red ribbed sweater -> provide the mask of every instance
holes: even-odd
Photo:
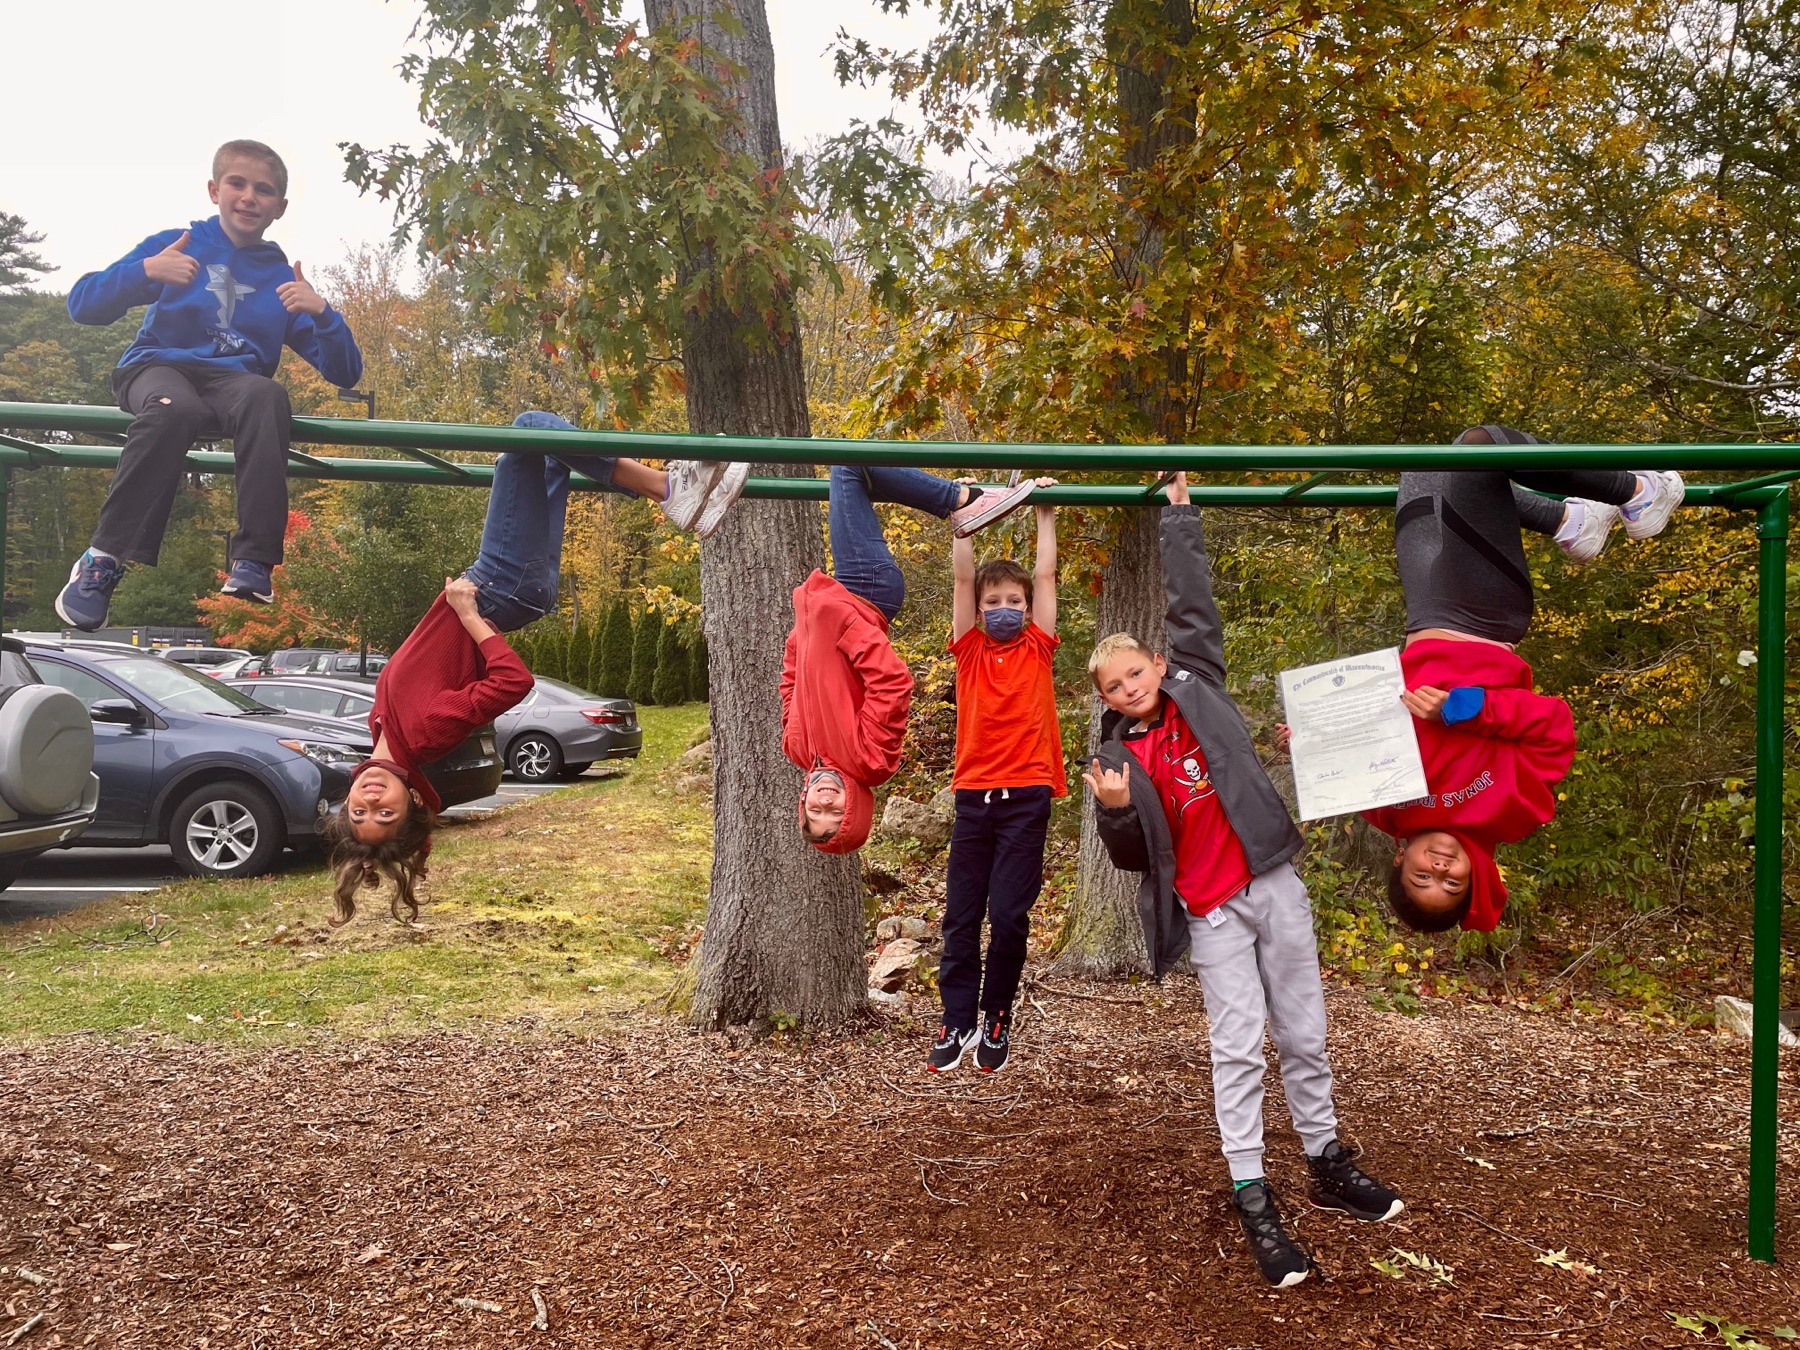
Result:
[[[379,674],[368,726],[377,742],[386,734],[391,759],[411,771],[450,752],[477,728],[519,703],[533,688],[532,674],[504,638],[497,634],[477,645],[441,595]],[[411,783],[435,813],[442,803],[423,774],[413,773]]]

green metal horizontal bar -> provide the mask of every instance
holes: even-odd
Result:
[[[433,465],[462,480],[470,481],[471,477],[463,466],[417,447],[396,447],[400,452],[421,462]]]
[[[1286,490],[1283,495],[1285,499],[1293,499],[1310,492],[1319,485],[1329,479],[1331,475],[1327,472],[1313,473],[1304,481]]]
[[[406,460],[307,456],[289,466],[296,478],[451,486],[485,487],[493,481],[492,463],[456,464],[454,474],[429,463]],[[1291,498],[1292,484],[1193,484],[1189,490],[1197,503],[1216,506],[1295,506],[1383,508],[1392,507],[1396,489],[1390,485],[1331,485],[1312,489],[1301,503]],[[1056,505],[1114,507],[1161,506],[1167,496],[1146,497],[1143,484],[1120,484],[1063,484],[1038,490],[1035,499]],[[0,436],[0,467],[31,467],[36,453],[50,451],[66,467],[106,469],[115,467],[122,451],[108,446],[67,445],[47,447]],[[1757,509],[1787,488],[1779,486],[1749,487],[1745,484],[1693,484],[1687,488],[1689,505],[1717,504],[1737,509]],[[824,501],[828,495],[828,482],[822,478],[751,478],[745,490],[750,498]],[[190,471],[223,474],[234,471],[234,456],[222,451],[191,451],[183,462]],[[575,474],[570,481],[577,490],[599,490],[588,478]]]
[[[0,446],[18,451],[26,457],[26,467],[37,467],[57,464],[62,462],[61,452],[56,448],[41,445],[8,435],[0,434]]]
[[[1800,478],[1800,470],[1768,474],[1728,484],[1719,485],[1714,500],[1719,501],[1724,497],[1737,495],[1769,487],[1784,487]]]
[[[1738,442],[1651,445],[1363,446],[1017,444],[707,436],[634,432],[570,432],[524,428],[300,417],[293,421],[295,442],[407,450],[609,454],[653,458],[735,459],[772,463],[915,465],[949,467],[1128,470],[1179,468],[1214,472],[1506,468],[1676,468],[1721,471],[1800,469],[1800,443]],[[102,434],[122,432],[130,418],[113,408],[0,402],[0,427]]]

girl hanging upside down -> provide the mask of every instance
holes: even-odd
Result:
[[[1597,557],[1613,525],[1623,518],[1627,535],[1640,540],[1660,533],[1685,494],[1682,478],[1674,472],[1520,472],[1455,471],[1401,474],[1395,518],[1396,553],[1407,606],[1407,633],[1402,658],[1408,707],[1415,717],[1428,791],[1423,799],[1362,813],[1397,842],[1387,893],[1395,914],[1414,931],[1494,930],[1508,895],[1493,855],[1497,845],[1523,839],[1554,816],[1554,787],[1567,773],[1576,750],[1572,713],[1565,700],[1533,692],[1531,667],[1513,651],[1529,627],[1534,599],[1520,534],[1522,528],[1548,535],[1577,563]],[[1489,425],[1464,431],[1458,444],[1528,444],[1538,439],[1510,428]]]
[[[608,491],[654,499],[671,523],[705,537],[715,531],[745,486],[748,465],[675,461],[664,471],[624,458],[507,453],[498,457],[480,549],[475,563],[446,587],[379,675],[368,724],[375,741],[373,756],[353,770],[348,799],[326,819],[323,830],[335,876],[335,926],[354,917],[356,891],[391,880],[396,890],[390,907],[397,920],[417,917],[416,884],[424,875],[441,800],[420,769],[530,694],[534,678],[504,637],[555,609],[570,472],[580,472]],[[572,424],[550,413],[526,412],[513,425],[525,428],[575,430]]]

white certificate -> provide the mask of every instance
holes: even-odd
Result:
[[[1301,820],[1311,820],[1404,802],[1426,795],[1427,788],[1412,715],[1400,700],[1405,688],[1398,648],[1390,648],[1280,673]]]

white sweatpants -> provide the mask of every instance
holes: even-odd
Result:
[[[1264,1034],[1270,1026],[1279,1052],[1282,1081],[1294,1125],[1308,1154],[1317,1156],[1337,1134],[1332,1075],[1326,1052],[1326,1016],[1309,895],[1292,865],[1284,863],[1260,875],[1209,916],[1188,918],[1191,960],[1202,986],[1209,1020],[1216,1118],[1233,1181],[1263,1177]]]

